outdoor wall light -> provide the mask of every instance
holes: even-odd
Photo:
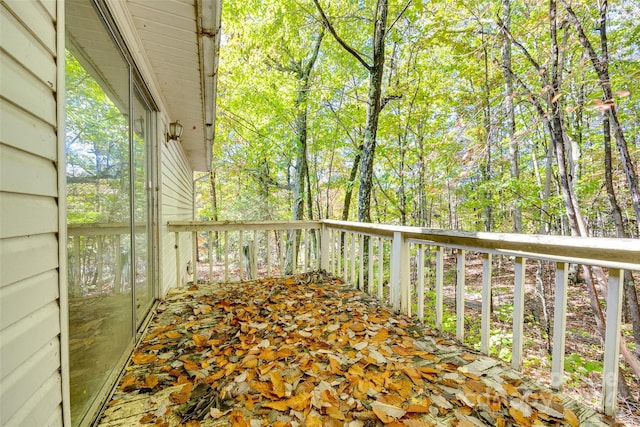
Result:
[[[166,136],[166,140],[167,144],[170,140],[178,140],[181,136],[183,132],[183,128],[182,124],[180,124],[179,120],[176,120],[176,121],[169,124],[169,131]]]

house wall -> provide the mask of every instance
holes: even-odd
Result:
[[[161,273],[161,292],[163,296],[170,288],[183,285],[188,281],[187,265],[192,255],[192,236],[184,232],[180,234],[179,248],[180,258],[179,262],[180,268],[180,284],[177,278],[176,247],[175,234],[167,232],[167,221],[187,221],[193,219],[193,173],[183,148],[175,141],[169,141],[168,144],[162,144],[161,154],[160,183],[161,189],[160,204],[161,208],[160,219],[161,259],[160,263]]]
[[[0,6],[0,206],[0,426],[49,426],[63,425],[62,405],[63,395],[61,340],[63,340],[64,299],[60,299],[60,262],[59,257],[58,154],[57,131],[59,120],[57,101],[60,78],[56,60],[61,45],[57,25],[64,25],[64,19],[56,19],[61,7],[55,0],[41,1],[3,0]]]

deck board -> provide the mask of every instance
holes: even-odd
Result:
[[[610,420],[589,408],[533,382],[500,361],[480,354],[441,336],[412,319],[391,312],[372,297],[344,285],[339,279],[312,273],[280,279],[268,279],[238,283],[203,285],[170,293],[162,304],[127,367],[100,422],[100,426],[162,425],[167,426],[268,426],[383,426],[577,425],[598,426],[613,425]]]

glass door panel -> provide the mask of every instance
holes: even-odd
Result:
[[[137,90],[134,94],[133,105],[133,150],[134,172],[134,217],[136,233],[135,238],[135,282],[136,316],[138,326],[143,321],[154,298],[153,287],[153,273],[154,269],[152,253],[152,240],[153,236],[152,229],[153,220],[152,216],[152,194],[150,157],[151,135],[152,125],[151,121],[152,113]]]
[[[131,102],[130,68],[91,2],[86,0],[69,0],[66,4],[66,61],[65,126],[69,275],[68,291],[69,303],[70,377],[72,425],[87,424],[101,402],[110,379],[120,371],[119,363],[132,347],[134,326],[132,271],[132,211],[130,121]]]

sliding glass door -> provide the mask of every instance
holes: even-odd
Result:
[[[133,75],[133,67],[108,24],[104,11],[90,0],[67,0],[66,5],[66,82],[65,105],[67,208],[69,275],[68,291],[69,303],[70,370],[72,424],[76,426],[88,424],[100,406],[133,346],[136,331],[147,314],[154,299],[153,202],[152,162],[151,149],[154,136],[154,112]]]

